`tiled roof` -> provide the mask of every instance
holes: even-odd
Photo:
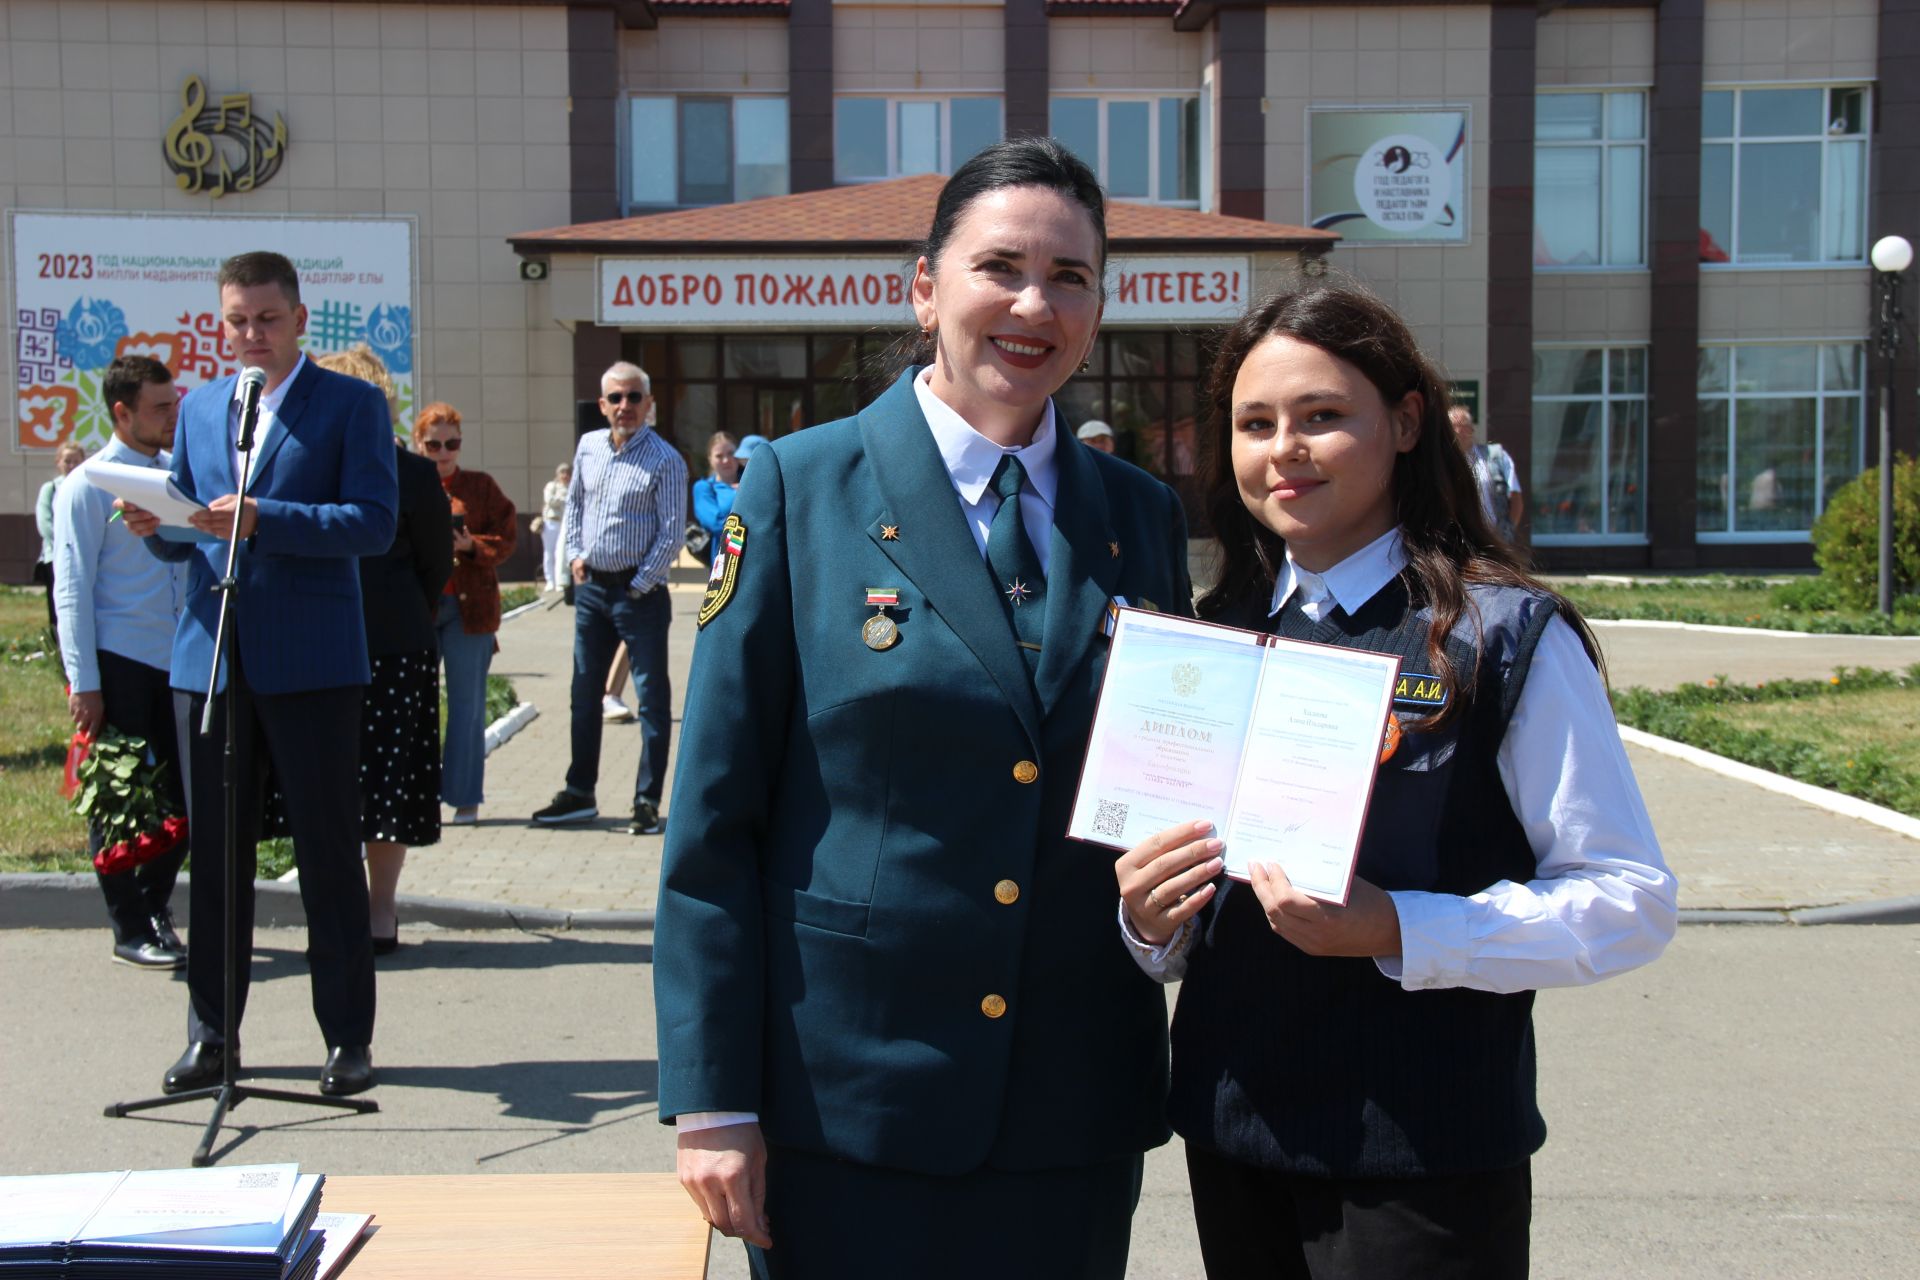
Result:
[[[920,176],[708,207],[528,231],[507,238],[520,254],[579,252],[817,250],[821,248],[902,250],[918,243],[926,234],[937,198],[947,179],[941,175]],[[1115,250],[1235,246],[1247,249],[1330,248],[1340,237],[1334,232],[1177,208],[1112,200],[1108,206],[1108,235]]]

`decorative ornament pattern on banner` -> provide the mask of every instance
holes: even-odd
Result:
[[[207,214],[116,214],[16,212],[9,215],[15,331],[16,451],[52,449],[69,439],[95,449],[111,435],[111,419],[102,401],[102,374],[115,357],[131,354],[149,355],[168,366],[183,392],[235,372],[239,365],[226,353],[218,311],[217,270],[225,257],[247,250],[277,250],[292,259],[302,280],[302,300],[309,312],[305,349],[316,357],[364,342],[386,363],[396,385],[399,417],[394,430],[404,433],[415,402],[414,224],[407,219],[233,217]]]

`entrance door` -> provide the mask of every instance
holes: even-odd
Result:
[[[797,380],[769,380],[756,379],[729,382],[726,387],[726,410],[723,428],[739,436],[758,434],[770,439],[778,438],[809,425],[805,382]]]

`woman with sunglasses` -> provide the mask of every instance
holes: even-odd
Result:
[[[502,613],[496,567],[513,554],[516,541],[516,509],[489,474],[460,467],[463,422],[457,409],[445,402],[428,404],[416,419],[413,434],[417,449],[435,464],[453,512],[454,570],[440,600],[435,622],[445,673],[447,715],[442,776],[442,801],[454,809],[453,824],[475,824],[483,796],[486,681]]]

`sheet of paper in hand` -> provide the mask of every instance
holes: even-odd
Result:
[[[1121,850],[1181,821],[1210,820],[1223,842],[1226,874],[1248,880],[1250,862],[1278,863],[1297,887],[1322,901],[1346,902],[1399,667],[1396,656],[1287,640],[1262,633],[1126,608],[1120,611],[1068,835]]]

